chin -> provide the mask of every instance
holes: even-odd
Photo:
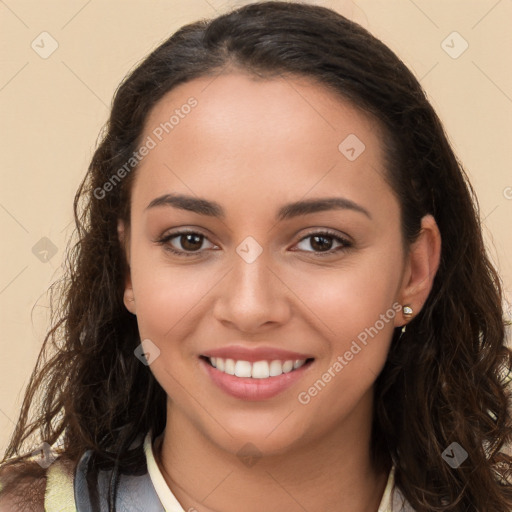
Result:
[[[273,416],[271,422],[268,416],[256,420],[249,417],[241,418],[238,414],[233,417],[224,416],[223,427],[227,430],[215,428],[208,436],[220,449],[241,457],[246,452],[254,452],[262,456],[273,456],[280,455],[296,448],[296,446],[302,443],[306,433],[298,428],[290,418],[283,421],[287,414],[280,414],[278,418]]]

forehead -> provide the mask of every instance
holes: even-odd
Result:
[[[229,196],[233,203],[243,206],[252,201],[282,203],[306,196],[342,194],[355,201],[369,200],[382,198],[383,188],[392,193],[384,179],[384,160],[382,154],[381,132],[377,122],[328,89],[304,77],[282,77],[270,79],[256,79],[244,73],[232,73],[196,79],[178,86],[165,95],[147,116],[142,140],[152,139],[154,146],[141,161],[135,179],[134,200],[151,200],[155,194],[176,191],[200,196],[211,195]]]

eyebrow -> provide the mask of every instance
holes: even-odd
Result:
[[[363,214],[372,220],[370,212],[365,208],[358,204],[348,199],[340,197],[325,197],[298,201],[287,204],[280,207],[275,218],[280,221],[300,216],[328,210],[352,210]],[[193,212],[202,215],[220,218],[225,218],[225,212],[222,206],[217,202],[182,194],[166,194],[152,200],[146,208],[147,209],[164,206],[169,206]]]

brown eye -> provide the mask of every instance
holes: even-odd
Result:
[[[203,236],[196,233],[186,233],[188,234],[183,234],[176,236],[181,243],[182,248],[187,251],[195,251],[201,248],[202,243],[204,238]]]
[[[206,236],[198,232],[192,231],[179,231],[162,236],[161,238],[154,241],[159,245],[163,246],[166,251],[178,256],[203,256],[205,251],[202,250],[204,242],[207,240],[211,248],[217,247],[209,241]]]
[[[330,250],[333,244],[333,237],[326,236],[322,235],[315,235],[310,237],[311,239],[310,244],[313,249],[321,251]]]
[[[302,243],[304,245],[298,249],[321,256],[322,255],[327,255],[342,251],[352,247],[352,243],[346,239],[329,232],[316,232],[310,234],[307,236],[302,238],[297,246]],[[333,244],[339,244],[336,246]],[[311,250],[308,250],[308,246]]]

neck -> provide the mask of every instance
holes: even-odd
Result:
[[[373,466],[370,455],[371,422],[367,422],[366,428],[361,428],[361,421],[349,421],[312,441],[300,443],[300,449],[295,448],[277,455],[264,455],[252,459],[242,459],[235,453],[228,453],[215,444],[177,412],[168,410],[168,420],[165,431],[155,446],[156,460],[169,487],[185,510],[197,510],[203,512],[238,512],[242,509],[247,512],[271,511],[310,512],[324,511],[377,512],[387,481],[389,468],[380,472]]]

